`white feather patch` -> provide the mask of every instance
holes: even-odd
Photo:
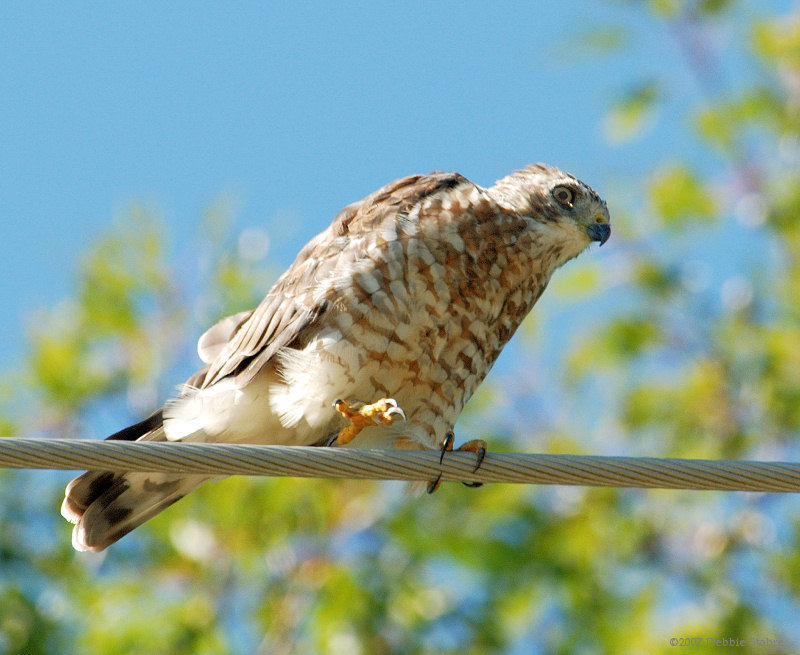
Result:
[[[345,371],[358,371],[362,365],[358,350],[349,344],[338,330],[329,328],[321,331],[317,337],[302,350],[286,349],[279,352],[278,359],[281,382],[270,387],[270,407],[285,428],[308,428],[314,430],[320,429],[336,417],[331,404],[339,397],[348,395],[347,390],[353,387],[353,380],[348,377]]]

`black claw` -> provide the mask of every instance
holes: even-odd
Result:
[[[442,465],[445,453],[452,450],[455,437],[453,430],[447,432],[441,446],[440,453],[440,463]],[[476,452],[477,462],[473,469],[473,473],[479,469],[483,462],[486,455],[486,448],[480,447]],[[427,491],[429,494],[434,492],[438,487],[442,477],[442,472],[436,479],[428,484]],[[484,483],[480,482],[461,482],[466,486],[472,488],[482,487]]]
[[[338,433],[336,433],[330,437],[324,444],[324,447],[332,447],[337,443],[338,439]]]
[[[448,431],[442,443],[440,454],[440,464],[442,464],[445,453],[452,449],[453,444],[455,439],[454,431]]]
[[[483,463],[486,453],[486,448],[479,448],[477,455],[477,461],[476,465],[473,470],[473,473],[477,471]]]
[[[441,472],[436,479],[428,483],[426,491],[429,494],[433,494],[438,488],[441,480],[442,474]]]
[[[482,464],[486,454],[486,449],[482,447],[478,449],[477,454],[477,462],[473,470],[473,473],[479,469]],[[484,483],[480,482],[462,482],[463,485],[470,488],[477,488],[483,486]]]

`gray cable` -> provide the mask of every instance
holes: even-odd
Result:
[[[0,440],[0,468],[176,472],[221,475],[251,475],[429,481],[442,474],[442,481],[494,482],[652,488],[789,492],[800,491],[800,464],[794,463],[727,460],[705,460],[507,453],[488,453],[479,469],[473,472],[477,456],[464,452],[447,452],[441,465],[438,451],[390,450],[213,444],[4,438]]]

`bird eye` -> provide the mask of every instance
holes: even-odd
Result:
[[[567,208],[572,208],[575,195],[574,191],[568,187],[564,186],[558,186],[553,189],[552,194],[556,201],[563,206]]]

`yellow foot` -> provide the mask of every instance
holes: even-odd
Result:
[[[336,400],[333,406],[340,414],[350,421],[328,445],[338,444],[345,445],[351,441],[366,427],[378,425],[383,426],[392,425],[398,416],[406,420],[405,412],[401,409],[393,398],[384,398],[374,403],[366,405],[356,410],[342,400]]]
[[[486,455],[487,445],[486,441],[477,439],[466,442],[455,450],[461,451],[474,452],[477,456],[477,462],[472,472],[478,471]],[[440,458],[442,464],[445,453],[453,450],[453,445],[455,438],[454,432],[450,431],[446,435],[442,442]],[[436,479],[428,483],[427,489],[427,493],[432,494],[438,489],[441,483],[441,473]],[[484,484],[480,482],[462,482],[465,486],[473,488],[479,487]]]

